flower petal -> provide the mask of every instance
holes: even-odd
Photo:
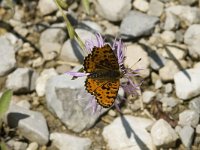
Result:
[[[88,76],[90,74],[88,73],[76,72],[72,72],[70,71],[65,73],[72,76],[79,77]]]

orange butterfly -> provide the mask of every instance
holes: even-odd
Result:
[[[94,47],[92,53],[85,57],[84,64],[84,69],[86,73],[91,73],[87,77],[85,84],[86,89],[90,94],[94,95],[97,101],[102,107],[107,108],[112,106],[117,96],[119,88],[121,75],[120,73],[118,61],[111,47],[107,44],[104,45],[104,46],[100,48],[98,47]]]

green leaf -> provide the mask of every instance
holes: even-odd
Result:
[[[4,113],[8,110],[12,95],[12,91],[10,90],[6,90],[8,91],[5,91],[2,95],[0,99],[0,119],[3,117]]]
[[[90,12],[89,0],[82,0],[82,4],[84,8],[85,9],[87,14],[91,13]]]
[[[63,0],[57,0],[58,5],[62,8],[62,9],[67,10],[68,6],[68,4]]]
[[[5,142],[1,141],[0,144],[0,150],[8,150],[6,145]]]

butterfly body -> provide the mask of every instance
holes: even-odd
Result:
[[[86,73],[89,73],[85,82],[85,86],[87,91],[91,94],[94,95],[97,101],[102,107],[107,108],[112,106],[117,96],[119,88],[121,74],[119,69],[120,67],[118,63],[118,60],[110,46],[107,44],[100,48],[96,47],[94,47],[92,53],[85,57],[84,64],[84,69]]]
[[[120,72],[115,70],[109,70],[103,71],[105,70],[100,70],[95,72],[94,72],[89,75],[88,77],[95,79],[102,80],[113,80],[120,79]]]

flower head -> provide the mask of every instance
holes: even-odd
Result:
[[[140,90],[140,86],[141,84],[138,85],[136,84],[132,81],[132,77],[140,75],[137,73],[142,69],[135,70],[125,67],[124,62],[125,58],[124,51],[125,47],[123,43],[120,38],[119,40],[115,39],[114,43],[111,45],[110,43],[106,43],[100,34],[96,34],[96,40],[88,40],[85,42],[85,46],[88,52],[91,53],[92,53],[94,47],[102,48],[103,47],[107,44],[111,47],[117,59],[119,65],[119,69],[121,76],[121,78],[125,79],[125,82],[120,83],[120,85],[124,90],[126,93],[133,94],[137,94],[137,91]],[[88,107],[92,106],[94,112],[97,110],[99,105],[97,103],[94,96],[90,95],[92,96],[89,102],[89,103]],[[77,77],[88,76],[90,75],[90,73],[76,72],[67,72],[67,74]],[[115,100],[115,105],[117,109],[118,107],[117,102]]]

